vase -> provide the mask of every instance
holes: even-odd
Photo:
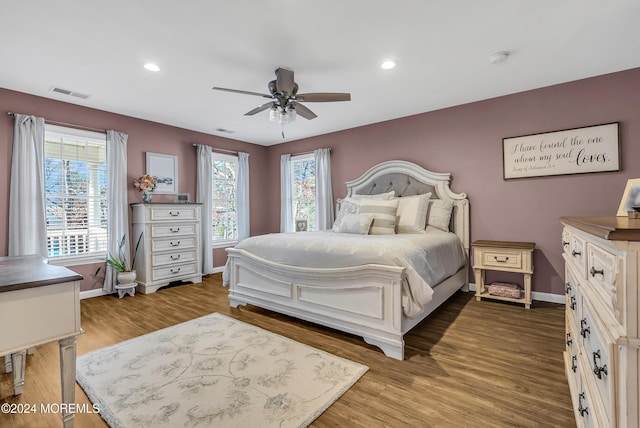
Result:
[[[135,270],[131,270],[133,271],[118,272],[117,277],[117,283],[120,284],[129,284],[134,283],[137,275]]]
[[[142,194],[142,198],[144,203],[151,203],[152,197],[152,193],[143,192]]]

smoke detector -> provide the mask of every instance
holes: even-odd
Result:
[[[509,56],[509,52],[505,51],[503,51],[492,54],[489,59],[491,64],[497,64],[502,63],[507,60],[508,56]]]

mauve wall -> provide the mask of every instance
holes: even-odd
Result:
[[[133,180],[145,172],[145,152],[149,151],[179,156],[179,192],[189,193],[195,201],[196,165],[196,149],[191,145],[195,143],[208,145],[217,148],[244,151],[250,154],[251,233],[261,234],[269,231],[268,219],[263,216],[263,208],[269,204],[269,187],[264,179],[266,175],[266,147],[246,143],[130,117],[8,90],[0,88],[0,255],[7,255],[9,185],[13,128],[13,119],[5,114],[6,111],[35,115],[50,120],[100,129],[111,129],[128,133],[128,180],[131,184],[128,197],[130,203],[142,201],[140,195],[133,187]],[[101,288],[103,278],[93,276],[98,264],[69,267],[86,277],[80,286],[82,290]],[[214,254],[214,266],[222,266],[226,261],[225,249],[215,249]],[[173,202],[174,195],[153,195],[154,202]]]
[[[615,215],[627,180],[640,177],[640,68],[621,72],[459,106],[270,147],[268,154],[270,182],[278,183],[278,162],[281,154],[302,152],[323,147],[332,147],[332,173],[334,197],[343,197],[346,192],[344,182],[356,178],[372,166],[383,161],[398,159],[411,161],[436,172],[452,172],[452,191],[468,193],[471,210],[471,239],[535,241],[533,291],[562,294],[564,270],[560,243],[561,227],[558,218],[567,215]],[[533,178],[504,181],[502,177],[502,138],[599,124],[621,122],[622,171],[616,172]],[[279,211],[277,199],[271,199],[270,229],[277,230],[279,226]]]

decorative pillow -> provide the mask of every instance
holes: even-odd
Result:
[[[398,218],[396,228],[396,233],[421,233],[425,230],[428,207],[430,198],[433,193],[428,193],[420,195],[410,196],[398,198],[399,203],[398,205],[397,214]]]
[[[390,192],[378,194],[366,195],[353,195],[350,197],[357,200],[370,199],[392,200],[395,196],[395,191],[390,191]]]
[[[336,226],[334,224],[334,231],[339,233],[343,233],[358,234],[365,235],[369,233],[370,227],[374,219],[373,214],[345,214],[343,217],[341,222],[338,226],[338,230],[336,230]]]
[[[345,198],[343,199],[338,199],[338,205],[339,209],[334,222],[333,229],[335,232],[339,232],[340,224],[342,223],[343,219],[346,214],[357,214],[359,209],[360,202],[354,199],[350,198]]]
[[[453,201],[447,201],[439,199],[430,200],[428,204],[429,205],[427,221],[427,225],[430,225],[444,231],[450,231],[449,227],[453,206]]]
[[[376,235],[395,234],[396,217],[398,204],[399,203],[398,199],[389,200],[369,199],[365,199],[361,201],[359,212],[363,214],[373,214],[374,218],[369,233],[371,235]]]

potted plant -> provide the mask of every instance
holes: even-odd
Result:
[[[136,254],[142,238],[142,233],[141,233],[136,244],[135,250],[130,264],[128,261],[124,253],[126,233],[122,238],[119,244],[118,254],[116,255],[109,253],[106,261],[107,265],[111,266],[118,272],[117,277],[117,282],[120,284],[129,284],[134,282],[136,277],[136,273],[134,269]]]

